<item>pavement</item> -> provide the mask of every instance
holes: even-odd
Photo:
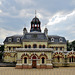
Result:
[[[15,67],[0,67],[0,75],[75,75],[75,67],[62,67],[50,69],[15,69]]]

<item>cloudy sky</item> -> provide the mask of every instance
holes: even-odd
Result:
[[[35,9],[37,12],[37,14],[36,14],[39,19],[40,19],[41,23],[41,29],[43,33],[44,28],[47,27],[48,29],[48,35],[57,35],[65,37],[66,39],[71,41],[74,40],[75,40],[75,0],[0,0],[0,43],[2,43],[4,39],[8,36],[19,34],[22,34],[22,31],[25,26],[28,30],[29,32],[30,28],[30,23],[33,17],[34,19],[35,15]]]

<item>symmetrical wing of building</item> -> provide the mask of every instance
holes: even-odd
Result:
[[[32,19],[31,24],[30,32],[29,33],[25,27],[23,30],[23,35],[17,35],[6,37],[6,39],[4,41],[4,48],[5,46],[4,53],[4,62],[16,62],[16,68],[53,68],[53,66],[66,66],[64,65],[71,66],[75,66],[75,63],[72,62],[75,62],[75,53],[72,49],[72,51],[67,51],[66,39],[63,37],[55,35],[48,35],[48,30],[49,29],[45,28],[43,34],[41,31],[41,23],[37,17],[36,16]]]

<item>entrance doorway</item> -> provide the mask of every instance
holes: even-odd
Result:
[[[32,59],[32,68],[36,68],[36,56],[33,56]]]

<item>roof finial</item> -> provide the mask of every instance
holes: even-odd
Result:
[[[36,9],[35,11],[35,18],[36,16]]]

